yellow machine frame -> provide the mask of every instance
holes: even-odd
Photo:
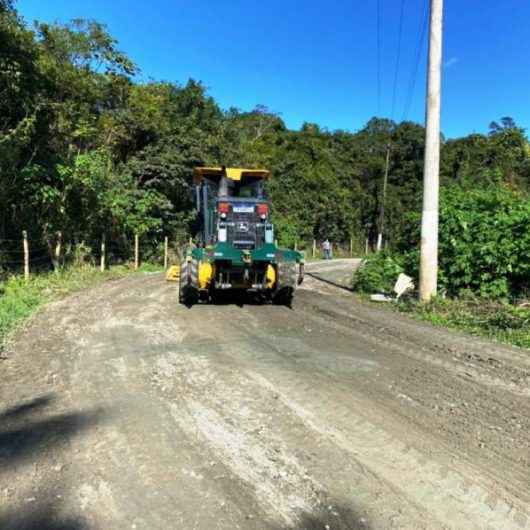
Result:
[[[194,183],[197,185],[201,183],[204,177],[220,177],[225,176],[230,179],[236,181],[240,181],[247,177],[252,177],[266,179],[270,177],[270,171],[263,169],[230,168],[222,167],[197,167],[194,171]]]
[[[174,265],[170,266],[168,270],[166,272],[166,280],[169,281],[179,281],[180,277],[180,267],[179,263]]]

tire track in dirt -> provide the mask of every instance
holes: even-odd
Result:
[[[189,437],[206,446],[237,480],[241,480],[253,491],[271,520],[280,518],[283,523],[294,527],[302,513],[317,513],[336,502],[339,489],[335,487],[334,482],[351,483],[349,499],[338,498],[345,505],[355,503],[360,507],[370,498],[370,515],[346,528],[368,528],[368,520],[377,528],[443,528],[439,524],[400,496],[396,496],[394,491],[331,441],[315,435],[291,408],[285,405],[278,395],[262,385],[257,385],[253,377],[232,362],[230,356],[223,353],[228,345],[219,344],[216,351],[217,360],[212,364],[206,347],[198,358],[188,351],[174,352],[159,358],[156,384],[164,388],[175,422]],[[340,514],[328,513],[327,521],[333,529]],[[175,398],[170,387],[174,384],[179,387],[184,398]],[[326,518],[321,516],[322,524],[326,524]]]
[[[423,362],[427,362],[433,365],[450,371],[461,377],[470,378],[482,384],[504,390],[518,396],[530,397],[530,371],[525,367],[503,366],[504,370],[509,372],[508,376],[500,377],[487,373],[488,362],[494,365],[499,362],[489,356],[485,361],[479,353],[470,354],[464,359],[454,356],[458,352],[449,350],[453,354],[450,359],[444,358],[448,355],[440,355],[439,349],[434,353],[429,353],[431,348],[402,336],[393,336],[383,321],[374,322],[341,310],[338,306],[331,307],[323,306],[310,302],[304,306],[301,303],[299,309],[310,318],[320,315],[324,317],[324,321],[329,325],[329,320],[325,320],[325,316],[334,320],[332,325],[353,336],[362,337],[373,344],[385,347],[388,352],[404,355]],[[519,361],[519,356],[515,353],[515,358]],[[528,363],[528,359],[525,359],[524,365]]]
[[[378,476],[386,480],[410,499],[423,506],[425,512],[434,515],[442,524],[448,524],[454,528],[471,528],[492,530],[501,528],[519,530],[528,527],[528,515],[522,506],[507,503],[491,494],[494,488],[486,489],[480,486],[474,478],[441,466],[417,450],[408,446],[380,427],[363,419],[353,419],[351,409],[323,398],[319,400],[320,406],[310,411],[289,397],[293,389],[293,381],[289,380],[289,393],[279,390],[277,385],[254,373],[249,375],[260,385],[280,395],[283,402],[313,430],[323,436],[331,438],[336,445],[349,452],[362,462]],[[322,419],[330,408],[334,408],[334,416],[347,419],[348,427],[337,428]],[[305,402],[310,403],[305,389]],[[315,400],[313,396],[312,406]]]
[[[77,443],[58,452],[51,447],[35,458],[46,477],[59,462],[70,493],[62,501],[71,513],[80,508],[92,528],[171,528],[268,530],[337,529],[406,529],[467,528],[520,530],[528,527],[524,468],[515,470],[509,447],[497,447],[499,459],[487,465],[471,449],[464,459],[456,438],[464,427],[448,417],[429,418],[431,399],[452,399],[452,390],[465,399],[483,399],[515,414],[528,410],[528,396],[512,391],[525,387],[522,379],[509,392],[489,379],[496,371],[475,357],[458,357],[460,351],[439,353],[429,345],[427,327],[415,335],[412,323],[401,336],[398,319],[385,322],[381,313],[352,303],[352,297],[300,289],[293,310],[274,306],[244,305],[198,306],[188,309],[177,305],[176,290],[158,275],[130,278],[65,300],[42,311],[21,335],[24,341],[13,353],[6,375],[14,387],[4,391],[12,404],[38,387],[64,393],[70,405],[114,405],[115,412],[106,423],[82,433]],[[462,410],[471,429],[495,419],[495,411],[484,409],[473,419],[471,411]],[[524,364],[507,352],[498,355],[507,365],[497,369],[503,374],[521,372]],[[442,439],[436,429],[444,422],[456,431]],[[22,507],[25,490],[10,492]],[[373,322],[390,331],[379,337]],[[471,379],[462,370],[477,371]],[[26,486],[34,475],[20,481]],[[519,432],[528,432],[524,421]],[[32,470],[20,467],[22,475]]]
[[[391,461],[384,461],[377,471],[380,476],[385,477],[384,470],[392,470],[397,478],[389,481],[398,488],[402,477],[406,477],[405,483],[409,484],[411,489],[409,498],[417,498],[417,492],[425,490],[427,494],[422,494],[420,498],[429,500],[435,504],[427,503],[424,507],[430,513],[437,513],[441,521],[447,520],[447,510],[452,515],[450,520],[455,521],[455,528],[459,528],[473,520],[475,528],[483,528],[486,521],[490,528],[526,528],[528,523],[527,513],[523,505],[513,502],[504,502],[502,494],[498,495],[490,493],[496,490],[496,485],[483,486],[488,482],[470,469],[463,473],[429,460],[426,456],[417,450],[400,443],[395,447],[392,446],[392,436],[383,430],[368,422],[360,421],[361,430],[349,432],[348,439],[363,440],[362,447],[374,447],[375,454],[364,454],[369,461],[377,461],[378,456],[388,452],[392,455]],[[317,417],[324,417],[327,411],[335,409],[334,416],[352,417],[352,410],[345,407],[337,412],[337,406],[323,395],[321,402],[325,405],[318,408]],[[302,389],[305,393],[304,400],[311,400],[309,393],[316,393],[311,385],[303,384]],[[286,386],[292,391],[295,384],[291,378]],[[326,427],[324,431],[318,430],[322,435],[325,431],[333,432],[333,427]],[[345,440],[345,436],[335,433],[334,438]],[[349,450],[362,454],[355,445]],[[455,497],[463,499],[462,503],[454,502]],[[306,419],[310,416],[305,412],[300,415]],[[269,390],[276,391],[276,387],[270,385]],[[295,411],[304,411],[295,405]],[[389,465],[394,460],[398,463],[393,466]],[[417,473],[421,468],[421,477],[417,477]],[[239,352],[233,356],[241,357]],[[254,321],[254,327],[260,325]]]

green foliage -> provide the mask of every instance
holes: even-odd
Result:
[[[369,293],[383,293],[390,294],[400,273],[404,272],[403,259],[397,255],[392,255],[386,252],[382,252],[370,255],[362,262],[361,266],[355,273],[353,279],[353,288],[360,292]]]
[[[199,81],[190,80],[184,84],[136,80],[137,67],[121,50],[104,25],[92,20],[75,20],[68,24],[37,23],[31,31],[24,23],[9,0],[0,3],[0,239],[20,239],[20,229],[28,229],[32,240],[52,249],[57,232],[62,232],[64,247],[83,242],[96,249],[103,233],[114,242],[137,233],[152,241],[153,253],[165,234],[181,237],[194,229],[194,207],[192,191],[193,168],[198,165],[264,166],[274,173],[268,185],[278,239],[283,246],[328,238],[336,245],[348,246],[351,239],[374,246],[379,226],[387,146],[391,146],[383,231],[389,250],[405,256],[399,263],[410,274],[417,270],[424,139],[424,129],[418,124],[373,118],[357,132],[331,131],[307,122],[297,131],[288,130],[280,116],[261,104],[248,113],[234,108],[223,111]],[[453,294],[466,287],[487,296],[513,296],[528,288],[527,210],[523,197],[530,189],[530,146],[523,130],[508,116],[490,125],[490,133],[442,142],[441,176],[446,190],[442,195],[441,254],[441,283]],[[491,190],[490,199],[475,190]],[[384,263],[380,263],[382,279],[386,275]]]
[[[34,276],[28,282],[19,277],[12,277],[0,285],[0,350],[9,333],[13,331],[19,324],[33,314],[42,304],[78,290],[95,285],[103,280],[118,278],[130,273],[130,269],[123,267],[116,267],[101,274],[97,268],[84,266],[65,270],[58,273]]]
[[[442,182],[447,184],[456,182],[462,186],[468,188],[505,182],[511,185],[528,191],[530,187],[530,153],[529,144],[523,129],[516,126],[513,119],[506,117],[501,120],[502,126],[494,122],[490,125],[490,135],[472,134],[464,138],[448,141],[442,148],[441,170]]]
[[[421,304],[410,300],[399,305],[400,310],[414,315],[433,324],[461,330],[478,335],[483,335],[507,343],[530,349],[530,307],[519,307],[504,303],[490,301],[468,294],[458,299],[443,299],[437,298],[428,304]]]
[[[13,10],[13,0],[0,0],[0,12],[5,11],[3,12],[8,12]]]
[[[513,298],[530,293],[530,198],[524,193],[515,191],[504,185],[490,185],[483,188],[468,189],[454,185],[442,189],[440,204],[439,249],[439,286],[453,296],[467,290],[486,298]],[[419,260],[419,215],[411,215],[408,220],[408,237],[403,239],[400,245],[407,273],[417,277]]]
[[[530,199],[503,186],[496,186],[484,189],[466,190],[452,187],[444,190],[441,204],[440,247],[440,265],[444,273],[445,284],[451,293],[457,293],[464,289],[468,289],[485,297],[499,297],[516,296],[527,290],[530,286]]]
[[[40,291],[33,285],[26,285],[22,279],[13,278],[2,287],[2,295],[0,298],[0,344],[6,335],[16,324],[29,316],[42,302],[42,297]]]

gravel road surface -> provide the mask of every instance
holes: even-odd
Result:
[[[0,528],[4,530],[159,529],[234,530],[449,529],[530,529],[530,352],[434,328],[381,307],[359,302],[352,293],[333,284],[345,284],[355,260],[308,264],[311,274],[298,291],[292,308],[254,304],[250,301],[188,307],[178,305],[175,283],[166,283],[160,274],[137,276],[111,282],[52,304],[40,311],[15,337],[0,364]]]

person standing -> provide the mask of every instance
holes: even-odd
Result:
[[[329,260],[331,259],[331,244],[328,238],[326,238],[322,245],[324,255],[324,259]]]

